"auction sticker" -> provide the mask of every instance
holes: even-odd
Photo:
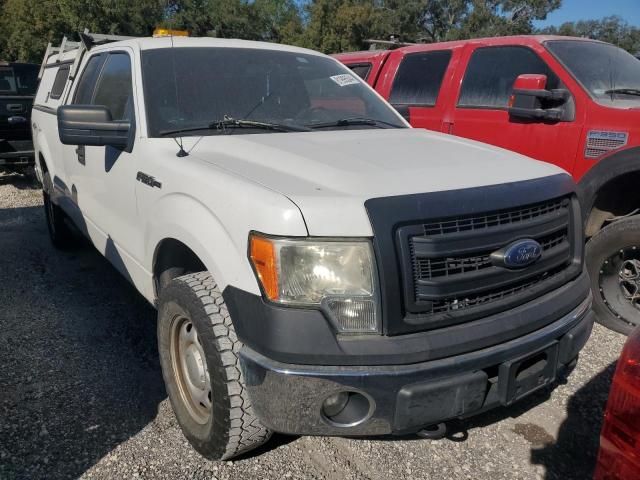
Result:
[[[349,74],[342,74],[338,75],[332,76],[330,78],[337,84],[342,87],[345,86],[359,83],[359,81],[351,75]]]

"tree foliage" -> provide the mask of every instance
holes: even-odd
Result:
[[[634,54],[640,53],[640,28],[629,25],[625,20],[618,16],[612,16],[597,20],[590,20],[565,23],[558,27],[548,27],[539,31],[542,33],[592,38],[615,44],[628,51]]]
[[[189,30],[192,35],[240,38],[301,45],[329,53],[368,48],[367,39],[375,38],[386,39],[393,34],[406,41],[421,41],[432,42],[476,37],[534,33],[533,22],[545,18],[548,13],[560,6],[562,0],[0,0],[0,59],[39,61],[48,41],[59,43],[63,35],[71,36],[85,28],[102,33],[145,36],[150,35],[155,27],[160,26]],[[630,26],[617,16],[597,21],[583,21],[546,29],[545,32],[593,37],[616,43],[631,51],[640,50],[639,29]]]

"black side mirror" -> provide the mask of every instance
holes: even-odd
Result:
[[[513,92],[509,100],[508,110],[511,117],[543,121],[558,121],[567,120],[565,111],[562,107],[570,97],[570,93],[564,89],[546,90],[547,79],[546,75],[529,75],[525,74],[518,77],[514,83]]]
[[[107,107],[95,105],[67,105],[58,108],[57,113],[59,137],[61,142],[66,145],[111,146],[125,150],[130,151],[132,126],[130,121],[113,121],[111,113]]]

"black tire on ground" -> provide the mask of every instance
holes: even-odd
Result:
[[[163,375],[169,398],[184,435],[199,453],[212,460],[226,460],[247,452],[265,443],[271,437],[271,432],[263,426],[254,414],[241,369],[238,354],[242,344],[237,338],[231,319],[221,294],[211,275],[207,271],[182,276],[173,280],[161,291],[158,310],[158,345]],[[210,411],[197,421],[193,413],[194,404],[189,402],[189,394],[185,393],[184,380],[180,381],[180,375],[192,375],[181,373],[173,341],[177,343],[174,322],[190,322],[187,326],[188,331],[195,326],[198,346],[204,354],[210,381]]]
[[[624,291],[621,285],[621,273],[626,261],[632,261],[636,265],[640,265],[640,215],[621,219],[610,224],[593,236],[587,244],[586,253],[586,262],[591,281],[592,289],[594,296],[594,309],[597,315],[597,321],[603,325],[615,331],[628,335],[636,325],[640,325],[640,297],[633,301],[628,298],[629,288]],[[636,281],[631,281],[626,284],[632,287],[634,283],[640,287],[640,277]]]
[[[51,200],[52,184],[49,173],[45,172],[43,176],[43,198],[45,214],[50,238],[53,245],[57,248],[63,250],[69,250],[77,245],[77,239],[72,229],[68,223],[69,220],[63,210]]]

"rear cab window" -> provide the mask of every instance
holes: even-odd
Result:
[[[554,89],[561,88],[561,83],[559,78],[541,58],[531,48],[520,46],[500,46],[496,47],[480,47],[473,52],[465,73],[457,106],[461,108],[473,108],[506,109],[516,78],[522,74],[543,74],[547,76],[547,89]]]
[[[449,50],[441,50],[407,54],[401,62],[393,83],[389,100],[394,105],[427,106],[435,106],[442,83],[453,53]]]

